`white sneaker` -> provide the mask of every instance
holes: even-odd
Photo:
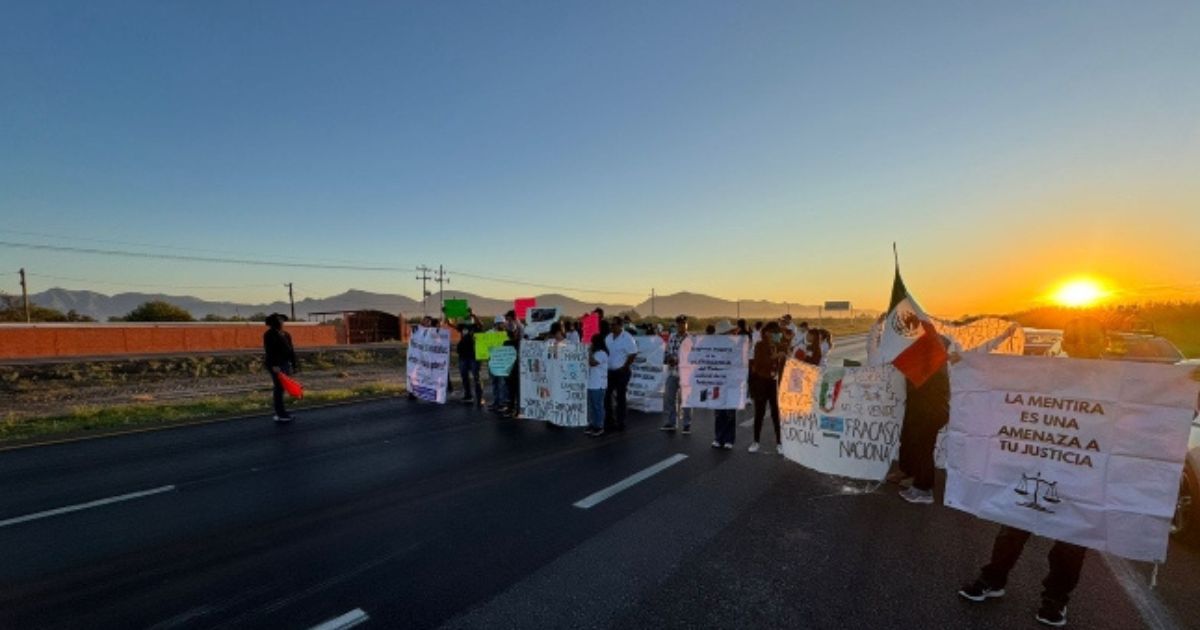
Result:
[[[934,501],[932,492],[920,490],[914,487],[898,494],[901,498],[910,503],[917,504],[932,504]]]
[[[760,446],[758,442],[754,442],[749,446],[748,451],[751,453],[755,453],[759,452],[760,448]]]
[[[734,448],[734,444],[732,443],[725,443],[722,445],[724,449],[728,450],[732,450]]]
[[[714,448],[720,448],[723,446],[722,445],[718,440],[714,440],[711,445]]]

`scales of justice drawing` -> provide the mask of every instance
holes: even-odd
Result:
[[[1023,473],[1020,481],[1014,492],[1024,497],[1029,497],[1026,501],[1017,503],[1017,505],[1042,512],[1055,513],[1049,507],[1061,502],[1057,492],[1057,482],[1052,482],[1041,478],[1040,471],[1034,477]]]

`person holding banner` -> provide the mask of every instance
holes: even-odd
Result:
[[[936,470],[934,456],[939,431],[949,423],[951,391],[948,364],[943,364],[941,368],[931,376],[919,388],[906,379],[905,424],[906,431],[902,428],[899,461],[906,466],[905,472],[911,471],[913,479],[911,486],[906,490],[900,492],[899,496],[907,502],[917,504],[932,504]],[[943,335],[941,339],[944,346],[949,347],[951,341]]]
[[[1048,626],[1059,627],[1066,625],[1066,608],[1071,594],[1078,583],[1086,552],[1086,547],[1055,540],[1048,555],[1049,573],[1043,582],[1042,603],[1035,617],[1038,622]],[[969,601],[980,602],[1004,596],[1007,579],[1032,534],[1021,529],[1003,525],[995,538],[990,562],[982,568],[978,578],[958,591],[959,596]],[[1082,318],[1070,321],[1064,328],[1062,346],[1069,357],[1084,359],[1100,359],[1107,342],[1105,330],[1096,319]],[[953,363],[959,360],[958,354],[952,354],[949,360]]]
[[[679,369],[679,349],[688,335],[688,316],[680,314],[675,319],[675,332],[671,333],[666,344],[664,362],[668,367],[668,374],[666,378],[664,394],[664,410],[666,414],[666,421],[660,430],[669,431],[675,431],[678,423],[678,419],[681,409],[683,422],[682,433],[687,434],[691,433],[691,421],[692,417],[691,408],[682,407],[682,402]]]
[[[748,450],[751,454],[760,451],[760,441],[764,417],[769,405],[776,437],[776,452],[782,456],[782,438],[778,397],[778,385],[783,366],[786,361],[786,350],[782,342],[782,330],[776,322],[771,322],[763,328],[761,340],[755,345],[750,367],[750,388],[754,409],[754,439]]]
[[[631,368],[638,352],[637,343],[633,336],[623,328],[621,317],[613,317],[611,324],[611,331],[605,339],[605,344],[608,354],[608,371],[605,405],[606,421],[610,422],[612,429],[619,432],[624,430],[627,411],[628,388],[632,373]]]
[[[593,437],[603,436],[604,432],[605,416],[605,402],[608,379],[608,356],[603,335],[597,333],[591,338],[587,388],[588,414],[588,420],[589,428],[584,433]]]
[[[291,335],[282,329],[287,316],[274,312],[264,320],[269,329],[263,335],[265,366],[272,376],[273,388],[274,421],[280,423],[290,422],[294,419],[287,411],[284,404],[284,388],[280,375],[291,375],[298,366]]]

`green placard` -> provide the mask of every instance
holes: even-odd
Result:
[[[508,338],[507,333],[500,331],[488,331],[475,334],[475,358],[479,361],[487,361],[490,357],[490,352],[494,347],[502,346]]]
[[[463,299],[451,299],[444,302],[444,313],[447,318],[454,319],[462,319],[468,317],[469,306],[467,300]]]

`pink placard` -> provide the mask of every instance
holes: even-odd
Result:
[[[525,319],[528,309],[536,306],[536,298],[517,298],[514,302],[514,310],[517,318],[522,320]]]
[[[600,332],[600,318],[598,313],[591,313],[584,315],[581,319],[582,326],[581,341],[585,344],[590,344],[592,337]]]

